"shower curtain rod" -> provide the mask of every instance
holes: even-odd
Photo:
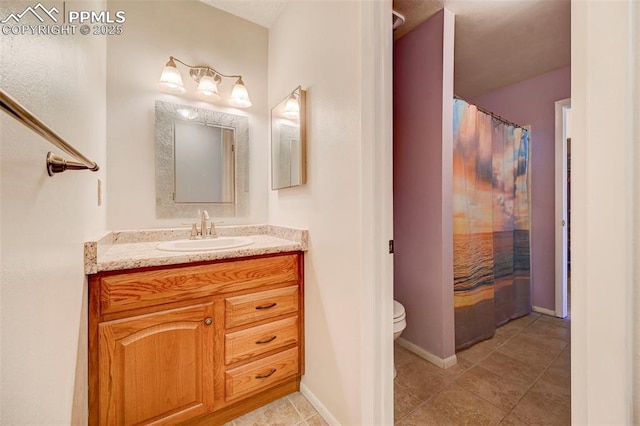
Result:
[[[473,104],[467,100],[457,95],[454,95],[454,99],[461,100],[468,103],[468,104],[473,105],[479,110],[484,113],[491,116],[493,118],[506,124],[516,127],[521,128],[526,131],[529,131],[522,125],[520,125],[512,122],[504,118],[499,115],[485,109],[477,105]]]

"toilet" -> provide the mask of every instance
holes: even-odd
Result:
[[[394,318],[393,335],[394,341],[401,335],[403,331],[406,327],[406,314],[404,306],[398,301],[394,300]],[[394,372],[393,376],[395,379],[397,372],[394,362]]]

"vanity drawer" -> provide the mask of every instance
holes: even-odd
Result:
[[[246,324],[279,316],[285,314],[298,312],[298,285],[278,289],[259,292],[238,296],[226,298],[225,302],[226,322],[226,327],[231,328]]]
[[[299,339],[298,316],[284,319],[228,334],[225,337],[225,364],[229,364],[256,356],[277,349],[293,344],[297,344]]]
[[[100,314],[107,314],[152,306],[165,303],[176,302],[210,296],[227,292],[261,288],[262,286],[289,282],[297,283],[299,279],[298,258],[295,254],[241,260],[194,266],[179,267],[140,272],[132,272],[101,276],[100,281]]]
[[[298,348],[296,347],[251,363],[237,368],[228,370],[225,374],[225,389],[226,399],[230,400],[251,392],[259,390],[288,377],[295,376],[298,372]]]

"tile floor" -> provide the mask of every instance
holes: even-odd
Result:
[[[445,371],[437,367],[395,344],[395,358],[398,374],[395,380],[395,424],[399,426],[426,425],[570,425],[570,321],[534,313],[510,322],[499,328],[494,337],[457,353],[458,363]],[[224,426],[311,426],[328,425],[301,393],[296,392],[229,422]]]
[[[570,321],[535,313],[509,322],[498,329],[494,337],[457,353],[458,363],[445,371],[395,344],[395,357],[398,375],[395,381],[395,424],[403,426],[416,425],[455,425],[459,424],[480,425],[570,425]]]
[[[326,426],[327,424],[314,408],[300,392],[297,392],[286,396],[258,409],[246,414],[227,423],[225,426],[293,426]]]

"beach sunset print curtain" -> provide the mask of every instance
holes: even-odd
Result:
[[[527,314],[531,311],[529,237],[529,132],[521,127],[506,124],[462,100],[455,99],[454,104],[454,151],[453,155],[454,229],[454,289],[456,350],[493,336],[497,327],[511,319]]]

